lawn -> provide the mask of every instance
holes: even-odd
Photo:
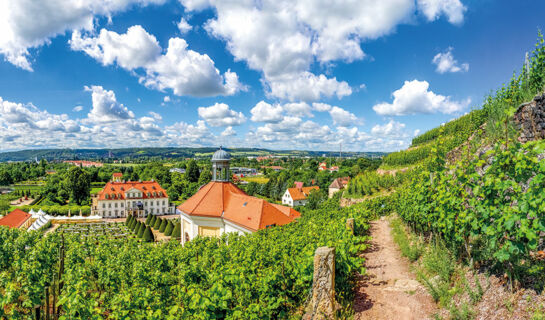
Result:
[[[255,182],[260,184],[264,184],[268,182],[269,180],[269,178],[262,176],[251,176],[249,177],[243,177],[242,180],[249,182]]]
[[[100,187],[92,187],[90,192],[92,195],[96,194],[104,188]]]

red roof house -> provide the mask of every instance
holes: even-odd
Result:
[[[29,227],[31,222],[31,215],[19,209],[16,209],[0,219],[0,226],[6,226],[10,228],[20,228]]]

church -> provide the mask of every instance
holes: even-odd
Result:
[[[218,236],[227,232],[236,232],[242,234],[252,233],[262,229],[290,223],[300,216],[299,212],[289,207],[267,202],[266,200],[250,196],[240,189],[230,181],[230,154],[221,148],[212,155],[213,178],[211,182],[201,187],[196,194],[177,207],[181,216],[181,224],[182,244],[198,236]]]

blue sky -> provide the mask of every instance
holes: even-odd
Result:
[[[98,148],[148,146],[199,146],[260,147],[282,149],[337,150],[341,142],[346,151],[390,151],[406,148],[414,136],[480,106],[485,95],[505,82],[522,66],[525,52],[532,50],[538,31],[545,25],[545,1],[473,0],[350,0],[336,1],[314,0],[292,1],[146,0],[92,1],[31,0],[0,3],[0,151],[49,147],[70,148],[85,147]]]

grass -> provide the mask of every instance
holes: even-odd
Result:
[[[475,318],[475,312],[473,308],[482,298],[484,291],[483,287],[475,273],[474,278],[474,286],[472,287],[466,277],[467,269],[457,265],[454,255],[448,249],[441,240],[437,238],[427,241],[408,231],[403,223],[398,217],[395,217],[389,222],[392,229],[392,235],[402,254],[410,260],[420,282],[425,285],[432,298],[450,312],[450,319],[468,320]],[[458,305],[455,301],[454,297],[460,297]],[[470,299],[462,299],[467,296]]]
[[[253,176],[249,177],[243,177],[242,180],[249,182],[255,182],[259,184],[266,184],[270,179],[266,177],[262,176]]]
[[[95,194],[96,194],[104,188],[100,187],[92,187],[90,191],[90,194],[94,195]]]

